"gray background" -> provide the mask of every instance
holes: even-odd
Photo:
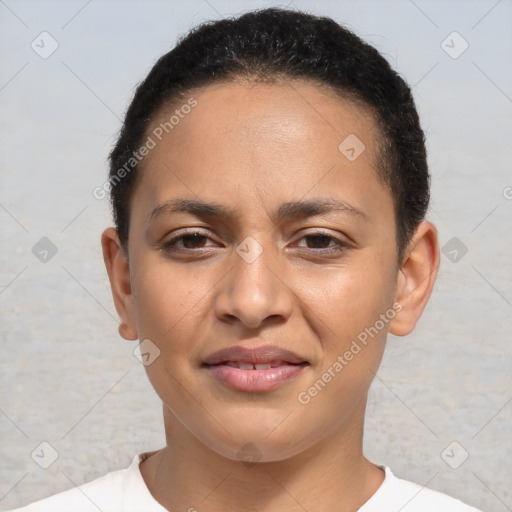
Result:
[[[105,182],[107,156],[136,83],[143,79],[156,59],[174,45],[177,37],[198,23],[262,6],[285,5],[270,1],[191,0],[187,2],[109,2],[99,1],[36,2],[0,0],[0,84],[1,124],[0,225],[1,387],[0,420],[0,507],[3,511],[77,485],[129,464],[135,453],[164,446],[161,406],[133,352],[137,343],[121,340],[100,248],[100,232],[111,223],[107,201],[94,199],[91,191]],[[407,338],[390,338],[386,355],[370,392],[365,443],[366,453],[374,461],[387,464],[399,476],[450,494],[488,511],[512,511],[512,385],[510,220],[512,216],[511,144],[512,84],[512,1],[318,1],[312,4],[295,0],[287,5],[336,18],[379,49],[412,86],[428,140],[429,158],[433,179],[430,219],[437,224],[444,253],[434,294],[415,332]],[[60,46],[45,60],[30,47],[33,40],[40,43],[42,31],[48,31]],[[48,237],[59,251],[40,262],[31,249],[43,237]],[[53,450],[40,442],[48,442],[59,456],[47,470],[37,465],[51,462]],[[445,39],[455,30],[470,46],[459,56],[465,42],[456,36]]]

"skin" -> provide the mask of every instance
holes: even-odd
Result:
[[[102,247],[116,307],[121,320],[119,331],[125,339],[150,339],[161,353],[145,370],[163,405],[167,445],[139,465],[144,479],[155,499],[170,510],[234,510],[296,511],[358,510],[376,491],[385,479],[383,471],[363,457],[362,440],[367,392],[382,357],[388,331],[401,337],[413,331],[431,293],[440,260],[436,228],[426,220],[420,223],[401,263],[397,261],[396,230],[392,195],[376,173],[376,124],[369,113],[315,84],[296,81],[268,85],[239,82],[209,86],[191,91],[198,104],[145,158],[142,174],[132,197],[128,256],[123,251],[115,229],[109,228],[102,234]],[[240,344],[253,347],[269,343],[295,352],[310,363],[298,377],[272,391],[257,394],[235,391],[218,383],[200,363],[216,350]],[[308,404],[299,403],[298,394],[309,389],[348,348],[356,337],[399,302],[401,309]],[[344,210],[313,216],[296,216],[275,221],[272,215],[282,203],[332,197],[363,211],[363,215]],[[215,218],[163,211],[150,221],[150,214],[158,206],[177,197],[217,202],[238,212],[234,216]],[[351,133],[365,143],[365,150],[352,162],[337,147]],[[235,249],[248,237],[253,237],[264,251],[250,264]],[[252,466],[241,462],[238,453],[248,442],[256,446],[261,458]],[[206,238],[178,240],[176,252],[164,247],[164,243],[196,227]],[[168,119],[174,109],[164,108],[152,122],[151,128]],[[326,239],[310,237],[321,230]],[[336,237],[345,245],[337,251]]]

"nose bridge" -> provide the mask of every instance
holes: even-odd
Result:
[[[253,328],[258,327],[266,318],[278,316],[285,318],[290,314],[292,305],[291,292],[288,287],[279,277],[279,258],[275,257],[275,249],[270,238],[257,240],[252,236],[248,236],[237,246],[233,256],[233,269],[226,277],[225,285],[221,290],[216,302],[216,312],[219,317],[235,317],[248,327]]]

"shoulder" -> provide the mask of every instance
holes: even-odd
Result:
[[[409,481],[397,478],[388,467],[381,466],[385,471],[385,479],[382,485],[367,503],[358,512],[431,512],[434,510],[441,510],[444,512],[482,512],[477,509],[466,504],[459,500],[442,493],[417,484]]]
[[[119,512],[133,509],[133,506],[143,506],[147,510],[160,512],[162,510],[147,489],[140,473],[139,466],[140,460],[145,454],[135,455],[131,465],[127,468],[111,472],[97,479],[9,512],[67,512],[71,511],[76,512],[112,512]],[[147,506],[152,504],[154,509]]]

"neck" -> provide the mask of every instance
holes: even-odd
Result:
[[[320,512],[336,510],[341,512],[357,510],[374,494],[384,479],[384,472],[368,461],[362,453],[362,436],[366,399],[357,408],[349,422],[334,433],[308,449],[288,459],[274,462],[245,463],[221,456],[194,437],[172,413],[164,406],[164,416],[166,428],[167,446],[141,463],[140,469],[149,490],[156,500],[169,510],[183,510],[192,512],[196,509],[211,512],[230,510],[238,511],[265,510],[269,512],[286,510],[291,512],[313,510]]]

